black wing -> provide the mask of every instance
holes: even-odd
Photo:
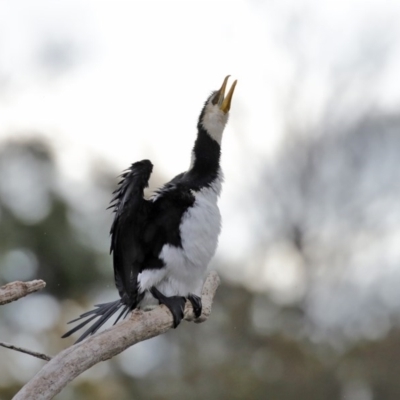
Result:
[[[130,308],[134,308],[139,300],[138,296],[137,277],[141,271],[146,254],[146,250],[142,240],[143,232],[145,228],[152,203],[144,198],[144,188],[148,186],[148,181],[153,167],[149,159],[134,163],[127,171],[122,174],[122,179],[119,183],[119,187],[113,194],[115,195],[111,202],[110,208],[114,208],[115,216],[110,230],[111,238],[111,246],[110,250],[113,254],[114,273],[116,286],[118,290],[123,303],[129,304]]]
[[[134,308],[140,300],[137,284],[137,276],[141,269],[144,258],[144,249],[141,243],[141,232],[145,229],[147,217],[152,203],[144,199],[143,189],[148,186],[148,182],[153,166],[149,160],[144,160],[133,164],[122,174],[122,178],[111,202],[111,206],[114,210],[115,214],[111,229],[111,250],[114,260],[114,270],[115,280],[121,299],[113,302],[95,305],[96,308],[81,315],[69,323],[77,322],[82,319],[86,319],[62,336],[64,338],[69,336],[85,326],[90,322],[98,318],[79,338],[78,342],[93,334],[113,315],[122,308],[122,310],[114,324],[124,315]]]

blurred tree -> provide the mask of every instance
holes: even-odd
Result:
[[[84,293],[94,280],[98,281],[95,270],[101,268],[102,257],[107,249],[100,254],[82,243],[81,236],[71,223],[71,213],[76,212],[61,194],[58,185],[58,180],[55,162],[50,149],[42,142],[35,141],[31,142],[10,142],[5,144],[0,151],[0,209],[1,215],[0,248],[3,258],[10,252],[18,249],[32,255],[36,267],[35,276],[39,276],[47,282],[47,291],[61,298],[66,297],[72,297]],[[7,270],[14,269],[14,279],[18,279],[18,271],[24,266],[10,265]],[[0,274],[4,282],[4,277]]]

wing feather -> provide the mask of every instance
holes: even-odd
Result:
[[[144,198],[144,190],[148,185],[153,166],[149,160],[144,160],[135,163],[121,175],[122,178],[117,189],[113,192],[114,196],[111,202],[110,208],[113,208],[115,215],[110,231],[111,237],[111,243],[110,252],[113,253],[114,269],[115,282],[123,303],[127,304],[131,307],[135,307],[139,299],[137,277],[140,272],[145,255],[142,243],[142,233],[145,228],[152,203]]]

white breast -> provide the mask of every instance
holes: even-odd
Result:
[[[200,295],[205,273],[209,263],[217,250],[218,239],[221,229],[221,217],[217,203],[221,188],[222,176],[220,176],[211,187],[203,189],[197,192],[193,192],[195,199],[193,206],[188,209],[183,216],[180,229],[182,248],[169,245],[164,245],[159,257],[165,262],[166,267],[156,271],[144,271],[140,276],[140,285],[143,290],[155,285],[164,295],[169,296],[175,295],[186,296],[190,293]]]
[[[188,262],[197,267],[206,269],[217,248],[218,238],[221,228],[221,218],[217,203],[217,196],[211,187],[195,193],[195,203],[184,215],[180,229],[181,233],[183,251]]]

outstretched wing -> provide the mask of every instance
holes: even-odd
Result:
[[[144,198],[144,188],[148,186],[148,182],[153,168],[152,164],[148,159],[135,163],[121,175],[122,179],[119,183],[119,187],[113,192],[114,196],[109,207],[114,209],[115,216],[111,228],[111,246],[110,250],[113,254],[114,272],[115,282],[123,303],[129,305],[131,309],[136,306],[139,300],[137,277],[141,271],[145,256],[145,251],[142,241],[143,232],[145,228],[152,203]]]

